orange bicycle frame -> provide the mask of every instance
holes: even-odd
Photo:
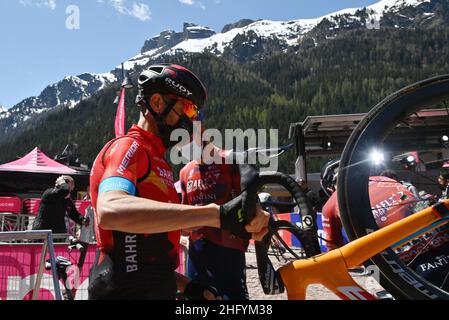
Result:
[[[377,299],[356,283],[354,279],[348,274],[348,269],[359,266],[380,252],[422,229],[442,219],[444,215],[448,215],[449,211],[449,200],[446,200],[438,205],[430,207],[385,227],[353,241],[338,249],[333,250],[327,253],[302,260],[297,260],[279,269],[283,281],[286,289],[289,300],[304,300],[306,296],[307,287],[312,284],[320,284],[328,288],[341,298],[347,300],[358,300]],[[445,211],[444,214],[440,211]]]

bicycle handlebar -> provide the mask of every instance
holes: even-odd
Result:
[[[226,163],[235,163],[241,165],[249,164],[264,163],[268,160],[279,156],[286,152],[294,147],[294,144],[290,144],[288,145],[271,148],[251,148],[244,151],[226,150],[221,150],[221,156],[225,159]]]
[[[279,272],[275,270],[268,256],[268,249],[271,238],[278,230],[282,229],[291,232],[299,239],[303,246],[306,256],[313,256],[321,252],[317,236],[317,229],[315,215],[307,198],[304,193],[294,179],[287,175],[279,172],[274,173],[266,172],[259,172],[253,167],[249,165],[240,165],[240,169],[242,196],[242,205],[245,216],[246,222],[250,222],[254,218],[258,201],[258,192],[264,185],[275,184],[283,186],[292,196],[300,210],[302,218],[302,229],[292,224],[287,228],[283,225],[275,222],[271,216],[269,227],[269,232],[262,241],[256,241],[255,246],[259,277],[261,283],[265,294],[276,294],[284,292],[284,286],[281,278]]]

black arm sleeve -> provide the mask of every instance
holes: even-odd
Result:
[[[62,184],[61,186],[49,189],[47,189],[44,193],[42,197],[42,201],[47,202],[45,201],[53,202],[59,199],[62,199],[66,197],[69,193],[70,192],[68,184]]]
[[[78,224],[82,224],[82,222],[84,218],[77,210],[74,204],[71,199],[66,199],[67,206],[68,210],[68,216],[74,221]]]

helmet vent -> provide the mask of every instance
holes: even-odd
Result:
[[[163,72],[164,68],[165,67],[158,66],[154,66],[156,67],[151,67],[150,70],[159,74],[161,74]]]

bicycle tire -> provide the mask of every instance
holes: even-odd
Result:
[[[388,135],[400,122],[416,112],[432,105],[449,101],[449,74],[424,80],[411,85],[396,92],[389,96],[373,108],[354,130],[345,147],[341,158],[338,182],[338,200],[341,219],[346,232],[350,240],[361,237],[378,228],[371,209],[369,194],[368,181],[370,173],[369,164],[366,160],[366,152],[374,146],[381,144]],[[371,259],[380,270],[381,276],[386,278],[391,293],[395,296],[395,291],[400,298],[416,299],[449,299],[449,293],[422,278],[407,267],[393,250],[389,248]]]
[[[303,230],[302,230],[295,225],[289,221],[283,220],[280,220],[276,221],[276,223],[278,232],[282,230],[290,232],[300,243],[306,242],[308,240],[304,238]],[[308,256],[306,253],[304,249],[304,256],[298,256],[286,243],[279,234],[277,231],[274,236],[277,237],[280,242],[285,248],[287,250],[286,252],[290,253],[294,258],[299,259],[303,258],[305,257],[310,257],[310,252]],[[284,257],[285,260],[289,260],[287,259]]]
[[[318,239],[316,221],[312,207],[309,200],[294,179],[287,175],[282,173],[263,172],[263,173],[256,172],[249,167],[245,167],[247,174],[241,177],[250,177],[245,182],[242,189],[246,191],[242,192],[243,206],[247,221],[252,218],[251,213],[255,212],[255,207],[257,203],[258,192],[264,185],[279,185],[285,188],[290,194],[299,207],[302,218],[302,228],[297,230],[299,227],[289,224],[285,230],[299,236],[300,241],[307,257],[313,256],[321,252]],[[255,246],[259,277],[263,289],[265,294],[278,294],[284,292],[284,286],[280,274],[274,268],[268,256],[268,252],[273,234],[276,229],[276,223],[281,226],[285,226],[285,221],[278,222],[271,218],[270,225],[275,228],[269,232],[265,237],[263,241],[256,241]]]
[[[272,234],[272,239],[276,239],[279,243],[273,242],[275,243],[271,242],[271,248],[275,247],[279,254],[280,255],[275,257],[279,260],[277,261],[282,262],[279,256],[282,257],[284,263],[293,259],[300,259],[305,258],[296,254],[285,241],[281,236],[278,231],[277,231]],[[277,230],[285,230],[290,232],[294,236],[301,242],[301,236],[302,231],[298,228],[291,225],[286,228],[280,228]],[[293,258],[289,258],[287,255],[288,252]],[[288,221],[280,221],[288,223]]]
[[[278,172],[263,172],[258,174],[257,178],[252,183],[243,194],[244,210],[246,212],[255,212],[254,208],[249,207],[254,206],[257,202],[257,191],[265,185],[279,185],[285,188],[293,198],[297,204],[302,218],[302,226],[301,230],[302,240],[302,244],[307,257],[310,257],[321,253],[321,251],[318,239],[316,220],[316,214],[313,210],[310,201],[293,178],[285,174]]]

